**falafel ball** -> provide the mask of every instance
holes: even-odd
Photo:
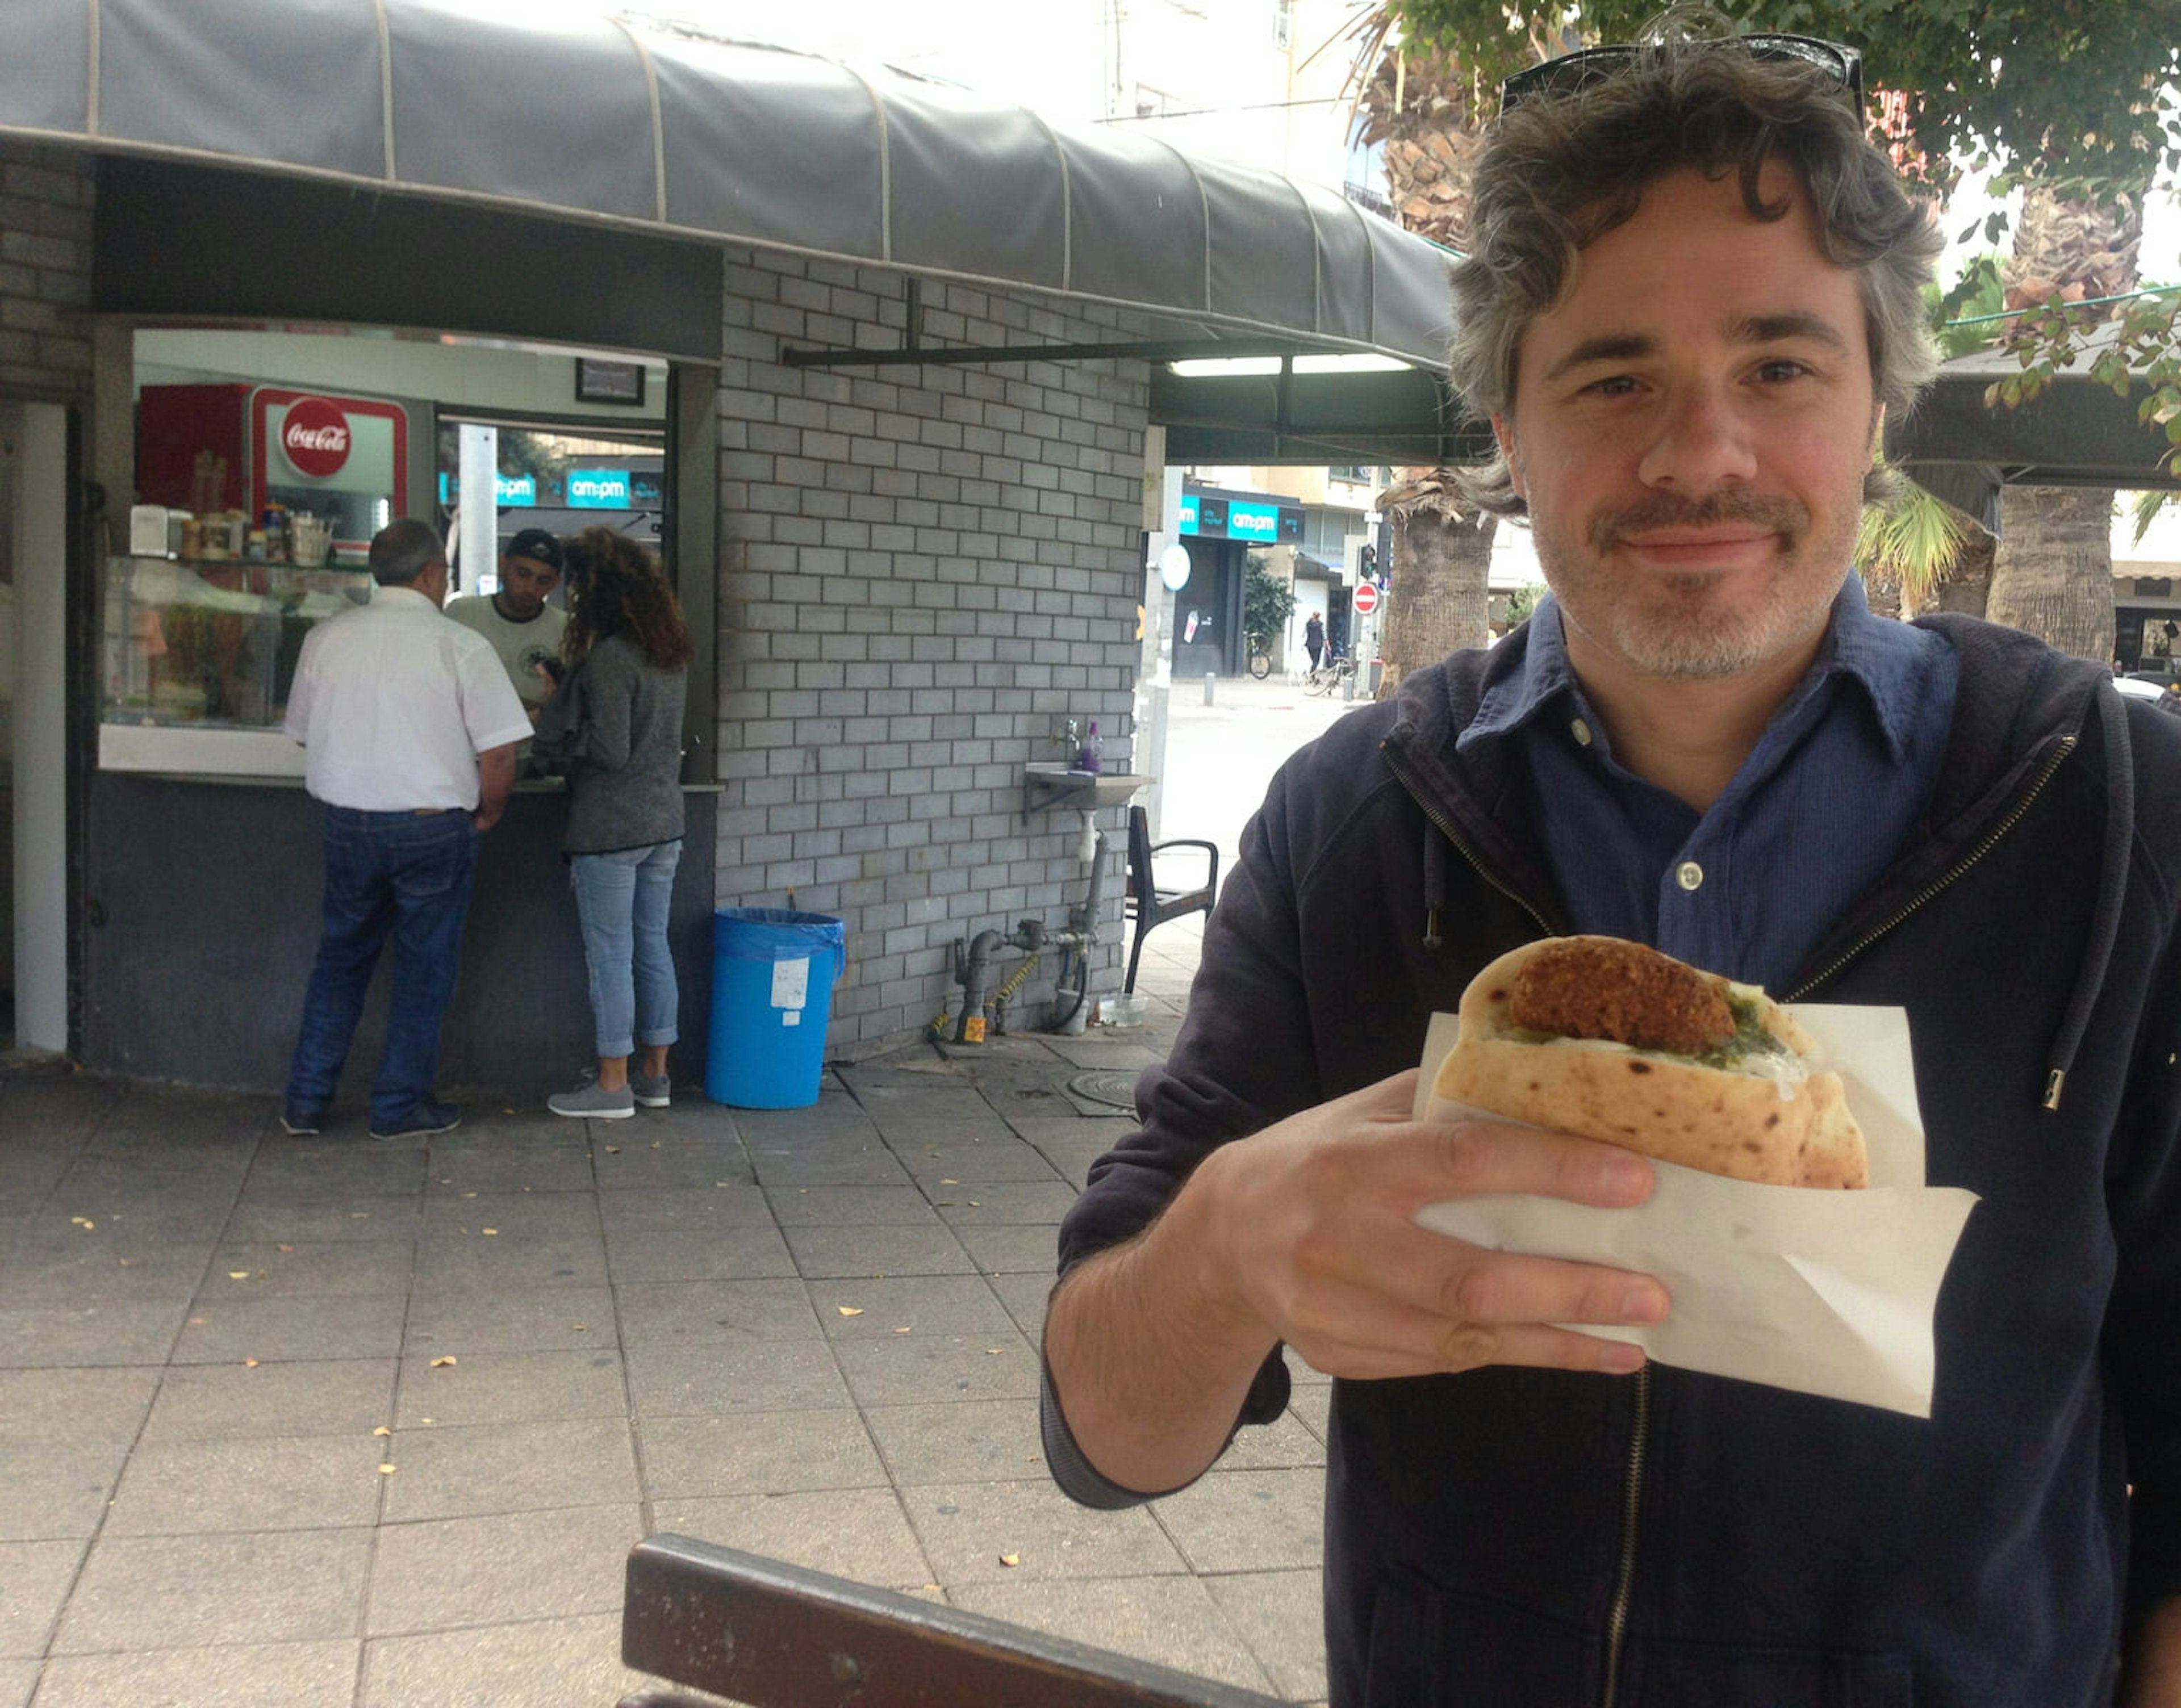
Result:
[[[1510,1018],[1516,1028],[1549,1034],[1610,1040],[1629,1046],[1696,1055],[1731,1042],[1737,1032],[1725,981],[1639,943],[1585,935],[1545,944],[1521,969],[1511,992]]]

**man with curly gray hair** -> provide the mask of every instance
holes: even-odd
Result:
[[[1142,1129],[1099,1161],[1064,1226],[1046,1334],[1045,1443],[1056,1479],[1086,1504],[1116,1507],[1175,1491],[1209,1469],[1241,1426],[1278,1419],[1303,1365],[1327,1378],[1324,1582],[1330,1703],[1679,1708],[1841,1704],[1990,1708],[2181,1705],[2181,725],[2116,695],[2104,668],[1971,619],[1886,621],[1869,612],[1851,559],[1886,415],[1908,408],[1930,369],[1918,304],[1939,240],[1863,131],[1859,58],[1837,43],[1760,35],[1588,50],[1511,79],[1475,180],[1474,252],[1457,267],[1455,377],[1498,446],[1472,492],[1529,521],[1551,594],[1514,636],[1409,675],[1395,699],[1344,719],[1277,777],[1212,919],[1177,1047],[1138,1088]],[[1427,1028],[1488,964],[1526,942],[1572,933],[1632,939],[1779,997],[1902,1010],[1909,1024],[1929,1182],[1978,1195],[1929,1328],[1936,1364],[1928,1416],[1826,1399],[1822,1382],[1753,1382],[1646,1359],[1646,1331],[1695,1303],[1649,1275],[1465,1242],[1416,1226],[1427,1204],[1520,1193],[1636,1215],[1668,1170],[1611,1145],[1477,1118],[1417,1120],[1416,1070]]]

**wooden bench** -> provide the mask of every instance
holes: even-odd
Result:
[[[1217,895],[1218,846],[1208,840],[1179,839],[1153,844],[1149,837],[1147,813],[1141,807],[1132,807],[1129,813],[1128,891],[1124,912],[1135,924],[1124,990],[1133,994],[1145,939],[1154,927],[1168,920],[1196,912],[1210,912]],[[1195,886],[1158,886],[1154,869],[1157,856],[1177,848],[1201,850],[1206,857],[1202,881]]]
[[[621,1657],[628,1667],[756,1708],[1281,1708],[1276,1699],[1041,1634],[994,1619],[705,1542],[665,1534],[639,1543],[627,1558]],[[699,1700],[667,1687],[647,1687],[623,1698],[620,1708],[700,1708]]]

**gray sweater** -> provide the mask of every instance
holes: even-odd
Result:
[[[674,840],[684,834],[684,805],[679,785],[682,728],[686,699],[687,672],[654,666],[633,637],[616,633],[599,642],[542,708],[533,752],[568,779],[571,804],[561,850],[568,855],[605,853]]]

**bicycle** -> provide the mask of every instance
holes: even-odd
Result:
[[[1251,643],[1246,663],[1247,673],[1254,679],[1262,680],[1268,677],[1272,670],[1273,662],[1269,652],[1269,642],[1253,639]]]
[[[1353,658],[1344,654],[1338,654],[1328,658],[1322,667],[1306,672],[1303,686],[1306,694],[1320,697],[1328,697],[1340,683],[1353,678],[1356,673],[1356,666]]]

